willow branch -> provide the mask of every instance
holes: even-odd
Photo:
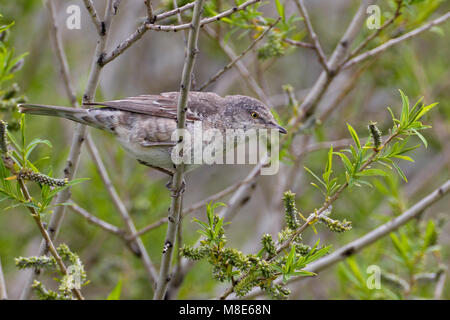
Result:
[[[308,32],[314,44],[313,48],[316,52],[320,63],[326,72],[329,73],[330,71],[327,64],[327,59],[323,51],[317,36],[315,32],[309,17],[308,13],[304,4],[303,0],[295,0],[296,5],[300,13],[303,18]]]
[[[236,60],[235,66],[245,82],[251,91],[258,96],[258,98],[262,101],[267,105],[270,106],[270,102],[264,91],[258,84],[252,76],[250,72],[243,62],[239,60],[233,49],[222,39],[220,39],[216,31],[211,28],[207,26],[204,29],[207,34],[212,38],[216,40],[221,48],[229,58],[232,61]]]
[[[256,3],[260,2],[262,0],[248,0],[240,5],[224,11],[223,12],[212,17],[207,18],[200,20],[200,26],[202,27],[207,24],[214,22],[219,21],[223,18],[228,16],[238,11],[243,10],[249,6]],[[174,32],[191,28],[191,23],[187,23],[179,25],[173,26],[175,25],[158,25],[150,23],[147,23],[145,28],[157,31]]]
[[[0,259],[0,300],[6,300],[8,299],[7,290],[5,279],[2,267],[1,258]]]
[[[315,46],[312,44],[306,42],[293,40],[289,38],[284,38],[283,41],[289,44],[300,47],[311,49],[315,49]]]
[[[148,21],[145,21],[125,40],[109,53],[105,54],[104,58],[103,58],[101,63],[104,65],[110,62],[116,58],[120,55],[133,44],[138,40],[145,34],[147,30],[151,29],[161,31],[171,31],[186,30],[190,28],[190,24],[188,23],[177,26],[161,26],[161,28],[171,29],[169,30],[160,30],[158,29],[160,25],[148,24]],[[202,25],[208,23],[214,22],[239,10],[243,10],[248,6],[262,0],[252,0],[242,4],[242,5],[223,12],[217,16],[207,19],[202,20]],[[157,21],[165,19],[174,15],[179,14],[194,7],[195,2],[192,2],[185,5],[163,13],[156,15],[155,16],[153,23]]]
[[[103,57],[107,42],[109,28],[111,21],[113,11],[112,0],[108,0],[104,16],[104,21],[103,23],[105,32],[100,34],[92,64],[88,82],[82,99],[86,102],[91,102],[99,81],[100,74],[102,67],[99,63]],[[79,162],[81,151],[81,147],[85,139],[87,130],[86,126],[79,124],[76,128],[72,141],[69,154],[64,172],[65,179],[71,180],[75,175]],[[65,214],[65,206],[57,206],[51,218],[48,229],[50,239],[56,238]],[[35,277],[35,272],[31,271],[21,295],[21,299],[28,299],[31,293],[31,285]],[[56,204],[66,203],[71,197],[70,187],[57,194],[55,201]],[[46,243],[42,241],[39,251],[39,256],[44,255],[48,252]],[[49,18],[53,19],[52,14]]]
[[[170,278],[170,272],[172,253],[180,217],[182,199],[181,194],[184,175],[184,163],[179,164],[176,169],[172,182],[172,199],[168,221],[168,226],[165,239],[159,276],[154,296],[154,300],[160,300],[164,298]],[[197,44],[199,35],[201,16],[203,9],[203,4],[204,0],[196,0],[192,21],[188,26],[192,26],[189,33],[186,55],[180,88],[180,92],[177,107],[177,129],[184,130],[185,126],[187,105],[189,92],[191,85],[191,77],[196,56],[198,52]]]
[[[124,235],[124,231],[118,227],[111,224],[93,215],[78,205],[72,202],[69,208],[75,213],[86,219],[89,223],[93,224],[108,232],[122,237]]]
[[[396,10],[391,18],[386,21],[383,25],[370,35],[353,50],[352,51],[349,55],[346,61],[350,60],[350,59],[358,54],[375,38],[384,30],[390,25],[399,17],[401,13],[400,11],[402,7],[403,3],[403,1],[401,0],[397,0],[396,4],[397,6]]]
[[[99,18],[94,4],[92,0],[83,0],[83,1],[88,12],[90,16],[93,23],[97,30],[99,35],[103,34],[104,30],[102,23]]]
[[[423,32],[428,30],[435,26],[443,23],[447,21],[450,17],[450,12],[449,12],[430,22],[407,33],[399,37],[392,39],[377,47],[353,58],[347,62],[342,66],[342,69],[346,69],[354,65],[367,59],[375,56],[383,52],[389,48],[405,40],[407,40],[417,36]]]
[[[238,56],[229,63],[203,84],[202,84],[198,90],[198,91],[202,91],[203,90],[208,86],[213,83],[221,76],[227,71],[230,69],[249,52],[259,41],[263,39],[268,32],[277,24],[280,19],[279,17],[275,22],[265,29],[264,32],[260,34],[257,38],[253,40],[249,46]]]
[[[97,168],[104,185],[120,215],[125,225],[126,230],[128,234],[136,234],[137,230],[124,204],[121,200],[116,190],[100,157],[98,150],[88,134],[86,143],[88,149]],[[156,284],[157,273],[155,268],[141,239],[138,237],[131,242],[135,245],[132,248],[136,255],[142,259],[147,275],[152,284]]]
[[[374,230],[342,247],[330,254],[308,265],[304,270],[317,273],[357,253],[392,232],[398,229],[412,219],[418,216],[426,209],[449,193],[450,189],[450,180],[447,180],[446,182],[427,196],[422,199],[409,209],[407,210],[397,217],[380,226]],[[305,277],[297,277],[289,280],[288,283],[294,283],[305,279]],[[253,298],[264,293],[261,290],[245,297],[248,298]]]
[[[339,64],[344,60],[350,46],[359,32],[366,16],[366,9],[369,4],[373,2],[373,0],[363,0],[361,4],[348,27],[328,61],[328,68],[331,72],[322,72],[304,100],[299,108],[300,112],[298,117],[292,121],[291,125],[296,125],[313,113],[316,107],[332,81],[339,71]]]
[[[155,16],[153,12],[152,1],[150,0],[146,0],[144,1],[147,8],[148,21],[152,23],[155,21]]]

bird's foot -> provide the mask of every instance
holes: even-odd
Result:
[[[184,177],[178,190],[173,190],[173,179],[171,179],[167,182],[166,186],[169,190],[171,192],[171,196],[175,198],[179,197],[182,193],[184,193],[186,188],[186,184],[184,179]]]

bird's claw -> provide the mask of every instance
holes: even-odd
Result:
[[[177,190],[173,190],[172,186],[173,184],[173,179],[170,179],[166,185],[166,186],[169,190],[171,192],[171,196],[175,198],[179,197],[182,193],[184,193],[186,188],[186,184],[184,178],[182,181],[179,189]]]

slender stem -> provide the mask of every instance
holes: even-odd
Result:
[[[251,91],[252,91],[257,95],[260,100],[270,107],[270,102],[264,91],[253,77],[248,69],[243,62],[239,60],[233,49],[222,39],[219,38],[218,35],[214,29],[209,27],[210,26],[205,26],[204,29],[207,34],[212,38],[216,40],[221,48],[226,54],[230,59],[232,61],[236,60],[235,64],[238,71]]]
[[[98,34],[102,34],[103,30],[102,25],[102,23],[99,18],[94,4],[92,0],[83,0],[86,8],[90,16],[93,23],[97,30]]]
[[[203,19],[200,22],[200,26],[204,27],[203,26],[210,23],[214,22],[219,21],[223,18],[228,16],[238,11],[243,10],[247,7],[253,4],[260,2],[262,0],[248,0],[240,5],[224,11],[221,13],[215,16]],[[157,31],[174,32],[191,28],[191,23],[187,23],[180,25],[172,26],[174,25],[164,25],[148,24],[147,22],[146,27],[149,29]]]
[[[426,209],[449,193],[450,189],[450,180],[447,180],[444,184],[422,199],[409,209],[404,212],[400,215],[357,239],[338,249],[332,253],[308,265],[304,270],[307,271],[317,273],[353,255],[404,225],[409,221],[422,213]],[[262,291],[257,291],[252,294],[246,296],[246,298],[254,298],[265,293]],[[288,283],[294,283],[305,279],[305,277],[296,277],[289,280]]]
[[[127,233],[131,235],[137,233],[136,228],[124,204],[120,198],[116,190],[100,157],[99,152],[92,140],[92,138],[88,134],[86,143],[88,149],[97,168],[104,185],[120,215],[125,225]],[[141,239],[138,237],[131,242],[133,243],[132,250],[141,258],[150,281],[153,285],[156,283],[157,273],[155,268]]]
[[[98,85],[102,65],[98,62],[102,59],[105,50],[109,32],[109,28],[113,11],[113,0],[108,0],[104,16],[104,33],[100,34],[92,64],[88,82],[83,98],[85,102],[91,101]],[[87,130],[86,126],[79,124],[76,128],[72,141],[69,154],[64,171],[65,177],[70,181],[75,175],[79,162],[81,151],[81,147],[85,139]],[[65,214],[65,206],[57,206],[51,218],[48,229],[50,239],[56,239]],[[29,299],[31,292],[31,285],[36,275],[34,271],[31,271],[28,277],[24,288],[21,294],[21,299]],[[71,197],[70,187],[56,194],[55,204],[66,203]],[[48,251],[45,241],[40,244],[39,255],[45,255]]]
[[[300,13],[303,18],[308,32],[314,44],[313,48],[316,52],[320,63],[326,72],[329,73],[330,71],[327,64],[327,59],[323,51],[317,36],[315,32],[309,17],[308,13],[304,4],[303,0],[295,0],[295,2]]]
[[[449,12],[430,22],[407,33],[399,37],[392,39],[377,47],[373,49],[359,55],[353,58],[347,62],[342,66],[342,69],[346,69],[358,63],[367,59],[375,56],[383,52],[387,49],[405,40],[407,40],[419,35],[423,32],[428,30],[435,26],[445,22],[450,18],[450,12]]]
[[[146,0],[144,1],[147,8],[148,21],[151,23],[153,23],[154,22],[156,17],[155,16],[153,11],[152,2],[151,0]]]
[[[0,300],[6,300],[8,299],[7,290],[5,279],[2,267],[1,258],[0,259]]]
[[[330,72],[323,71],[300,106],[300,112],[298,117],[292,121],[291,125],[295,126],[313,113],[322,97],[332,81],[336,76],[339,71],[339,65],[344,59],[352,42],[353,42],[356,36],[359,32],[366,16],[366,7],[375,0],[363,0],[361,3],[359,8],[348,27],[328,61],[328,68]]]
[[[306,42],[298,41],[287,38],[286,37],[283,41],[289,44],[300,47],[311,49],[315,49],[315,46],[312,44]]]
[[[165,239],[163,252],[159,276],[154,296],[154,300],[160,300],[164,298],[170,278],[170,270],[172,254],[175,239],[180,218],[182,197],[181,198],[182,185],[184,177],[184,163],[180,163],[176,168],[172,183],[172,200],[170,210],[169,221]],[[204,0],[196,0],[192,21],[189,25],[191,28],[189,34],[185,61],[183,70],[177,109],[177,128],[182,130],[185,128],[186,114],[189,92],[191,85],[191,77],[196,56],[198,52],[197,44],[199,35],[201,16],[203,9],[203,4]]]
[[[57,22],[56,13],[54,6],[53,0],[46,0],[45,4],[48,10],[50,17],[49,24],[50,22],[50,30],[49,34],[54,47],[56,56],[59,63],[59,67],[61,76],[67,96],[72,106],[77,106],[77,98],[73,87],[70,78],[70,74],[66,54],[65,54],[62,42],[61,35]]]
[[[403,1],[401,0],[397,0],[397,6],[396,11],[395,11],[393,16],[388,20],[378,29],[370,35],[353,50],[352,51],[348,56],[346,60],[346,62],[358,54],[375,38],[384,30],[390,25],[399,17],[401,13],[400,14],[401,7],[402,9]]]
[[[310,214],[306,221],[292,233],[289,239],[278,245],[276,249],[276,254],[269,259],[265,259],[270,262],[282,252],[291,245],[292,241],[299,235],[302,233],[318,219],[319,219],[321,214],[324,214],[329,207],[336,201],[345,189],[350,185],[346,182],[334,193],[332,197],[328,198],[319,209]],[[358,172],[361,172],[374,162],[377,156],[394,138],[398,136],[398,132],[394,132],[393,134],[389,136],[383,144],[378,149],[374,150],[373,154],[362,164]],[[234,289],[234,285],[227,289],[220,299],[225,299],[228,295],[232,293]],[[242,280],[248,275],[246,274],[241,277],[237,282]]]
[[[124,230],[120,229],[120,228],[109,223],[93,215],[78,205],[74,203],[72,203],[69,207],[73,212],[79,215],[87,220],[88,222],[93,224],[110,233],[115,234],[122,237],[124,234]]]
[[[67,275],[67,269],[62,259],[59,255],[57,251],[49,234],[43,225],[39,214],[34,207],[28,206],[28,208],[43,237],[47,247],[49,251],[55,260],[60,270],[63,275]],[[24,197],[27,201],[31,203],[32,201],[30,194],[26,186],[24,181],[18,178],[18,183]],[[76,288],[71,289],[72,292],[78,300],[84,300],[80,290]]]
[[[116,58],[138,40],[150,29],[158,31],[173,31],[186,30],[190,28],[190,23],[181,24],[177,26],[166,26],[151,24],[145,21],[125,40],[109,53],[105,54],[105,55],[101,62],[104,65],[110,62]],[[218,21],[222,18],[230,15],[239,10],[243,10],[250,5],[262,1],[260,0],[252,0],[244,3],[237,7],[234,7],[219,14],[213,17],[202,20],[202,25]],[[191,2],[181,7],[156,15],[155,16],[154,22],[162,20],[190,9],[194,6],[195,2]]]
[[[257,38],[253,40],[249,46],[238,56],[230,62],[207,81],[198,88],[198,91],[202,91],[211,84],[213,83],[221,76],[227,71],[231,69],[234,65],[246,55],[259,41],[263,39],[268,32],[279,22],[280,18],[278,18],[275,22],[265,29],[263,33],[260,34]]]

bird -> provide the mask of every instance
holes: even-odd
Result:
[[[24,103],[17,106],[21,113],[59,117],[67,119],[112,133],[125,150],[140,163],[172,176],[177,169],[171,157],[172,151],[178,141],[172,141],[172,134],[177,128],[177,105],[179,97],[179,92],[166,92],[155,95],[142,95],[104,102],[87,102],[83,104],[84,108],[77,108]],[[195,121],[200,121],[203,129],[217,129],[223,133],[230,129],[269,129],[276,130],[283,134],[288,132],[277,123],[269,108],[262,102],[252,97],[241,95],[228,95],[224,97],[212,92],[203,92],[189,91],[186,111],[186,129],[192,133]],[[199,164],[185,164],[185,173],[199,167]]]

